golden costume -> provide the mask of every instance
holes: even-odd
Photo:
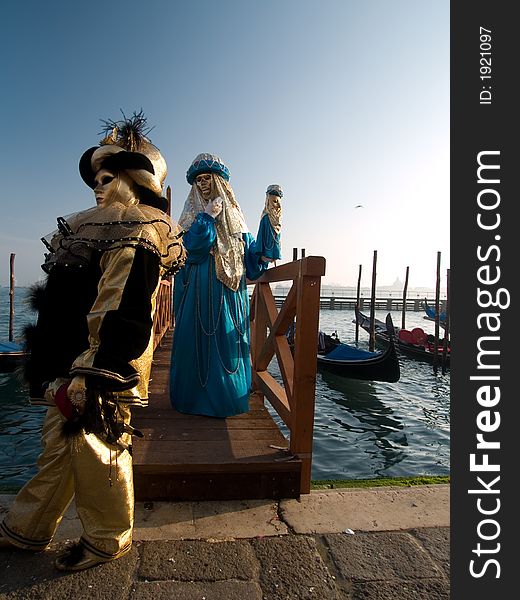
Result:
[[[152,323],[156,296],[162,277],[175,272],[183,265],[185,256],[179,229],[165,212],[166,200],[160,196],[166,172],[166,164],[159,152],[142,134],[143,117],[141,112],[130,121],[111,123],[112,133],[99,146],[86,150],[80,162],[80,172],[84,180],[95,191],[97,206],[58,221],[58,230],[43,239],[49,251],[43,266],[48,280],[32,294],[38,317],[36,326],[27,332],[27,345],[31,355],[25,370],[32,403],[49,406],[42,430],[43,451],[38,460],[38,473],[19,492],[11,509],[0,526],[0,538],[20,548],[37,551],[48,546],[65,511],[74,497],[78,514],[84,530],[79,542],[55,562],[58,569],[77,570],[120,557],[131,548],[134,504],[131,447],[130,405],[147,405],[153,345]]]

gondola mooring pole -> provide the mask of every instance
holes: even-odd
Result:
[[[437,252],[437,268],[436,277],[435,300],[435,324],[434,345],[433,368],[435,373],[437,373],[438,354],[439,344],[439,333],[440,311],[440,303],[439,299],[440,291],[440,272],[441,256],[441,252]]]
[[[10,301],[9,331],[9,340],[10,342],[14,341],[14,315],[15,311],[14,306],[14,295],[15,279],[14,268],[15,254],[11,252],[10,259],[10,289],[9,293]]]
[[[409,273],[409,266],[407,266],[406,269],[405,281],[404,285],[403,294],[402,320],[401,327],[403,329],[405,329],[405,320],[406,306],[407,292]]]
[[[446,295],[445,324],[445,328],[443,344],[442,361],[442,374],[445,374],[446,370],[448,348],[449,344],[449,334],[450,320],[449,316],[450,300],[450,269],[447,269],[447,282]]]
[[[374,351],[375,347],[375,306],[376,284],[376,277],[377,255],[377,250],[374,250],[373,260],[372,281],[371,297],[370,316],[371,317],[370,326],[369,351]]]
[[[357,284],[356,306],[355,317],[356,315],[355,337],[355,341],[357,344],[359,337],[359,331],[358,312],[360,309],[360,286],[362,271],[362,265],[359,265],[358,279]]]

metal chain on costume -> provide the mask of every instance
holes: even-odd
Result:
[[[205,380],[203,383],[201,376],[200,359],[201,361],[198,335],[196,331],[195,340],[197,360],[197,370],[198,374],[199,382],[202,388],[206,388],[208,382],[209,376],[209,342],[208,345],[208,361]]]
[[[212,298],[213,300],[213,279],[211,271],[212,264],[211,259],[208,262],[208,331],[204,326],[201,312],[200,281],[198,276],[196,280],[196,298],[197,324],[200,329],[195,335],[198,377],[201,387],[206,388],[209,378],[209,373],[211,342],[211,337],[214,337],[215,342],[215,346],[220,363],[225,372],[230,375],[234,374],[239,370],[243,357],[243,353],[241,343],[241,339],[246,333],[245,305],[243,296],[241,294],[238,306],[242,306],[241,315],[244,321],[243,330],[237,322],[239,315],[235,316],[230,309],[230,315],[235,329],[240,336],[236,343],[239,345],[236,367],[232,368],[228,368],[223,359],[219,345],[218,337],[216,334],[221,320],[225,290],[224,285],[220,284],[220,299],[217,318],[215,320]],[[205,371],[205,378],[202,362],[201,350],[199,337],[201,330],[207,341],[207,363]]]
[[[238,347],[237,366],[233,369],[228,369],[223,360],[219,347],[218,336],[215,336],[215,344],[217,352],[218,357],[221,365],[227,374],[231,375],[236,373],[240,367],[242,355],[242,351],[240,341],[240,337],[237,341]],[[239,333],[241,338],[245,333],[241,333],[234,319],[233,312],[234,311],[230,310],[230,315],[236,331]],[[224,288],[228,289],[226,285],[220,284],[221,292],[221,306],[222,308],[224,294],[225,292]],[[210,288],[212,291],[212,278],[210,278]],[[220,319],[220,311],[219,313],[219,321]],[[231,309],[231,302],[230,307]],[[210,296],[211,299],[211,293]],[[215,329],[216,332],[216,326]]]
[[[237,290],[236,294],[240,293],[240,301],[241,302],[237,303],[237,307],[241,305],[242,309],[241,314],[243,321],[244,325],[243,326],[243,330],[241,330],[238,324],[235,320],[235,318],[232,311],[230,309],[230,315],[234,326],[237,331],[241,336],[245,335],[247,327],[246,322],[247,324],[246,313],[246,307],[244,295]],[[238,311],[237,312],[237,319],[239,318]]]
[[[187,278],[187,282],[183,286],[183,290],[181,293],[181,298],[177,312],[180,313],[184,305],[186,297],[186,291],[190,286],[193,269],[191,264],[186,267],[188,275]],[[179,283],[176,279],[175,286],[179,286]]]
[[[237,364],[234,370],[228,369],[224,363],[223,359],[221,355],[217,339],[215,339],[215,343],[217,351],[218,356],[221,364],[226,373],[230,375],[235,374],[239,369],[242,362],[242,349],[240,339],[237,340],[238,350],[237,360]]]
[[[142,247],[154,253],[159,259],[164,270],[168,273],[175,273],[185,263],[185,253],[181,240],[184,232],[177,226],[173,227],[172,221],[158,210],[145,205],[121,206],[119,204],[102,209],[95,207],[67,217],[58,217],[58,229],[41,239],[49,252],[45,257],[45,262],[42,268],[48,273],[57,264],[77,264],[88,263],[94,250],[106,251],[124,247]]]
[[[213,284],[213,280],[211,276],[211,257],[208,261],[208,280],[209,284],[208,303],[208,311],[209,319],[208,326],[210,329],[212,321],[215,325],[212,332],[205,330],[200,309],[200,286],[199,279],[197,279],[196,292],[197,316],[203,331],[207,336],[211,336],[215,334],[219,324],[221,316],[223,304],[223,289],[221,286],[221,294],[218,315],[216,322],[210,318],[213,316],[213,305],[212,301]]]
[[[196,283],[196,303],[197,319],[195,325],[196,329],[195,333],[195,337],[197,361],[197,367],[199,382],[202,388],[206,388],[208,382],[209,376],[211,341],[210,334],[206,333],[202,322],[202,318],[200,308],[200,274],[197,272]],[[200,334],[200,328],[207,338],[207,361],[205,382],[202,381],[201,370],[201,361],[199,341]],[[210,308],[211,306],[211,294],[210,292],[208,302],[208,309],[209,321],[208,325],[211,326]]]
[[[200,384],[202,388],[206,388],[209,377],[209,370],[210,348],[209,337],[206,336],[208,340],[207,357],[208,355],[205,381],[203,381],[201,365],[202,360],[200,344],[200,331],[198,328],[198,323],[200,320],[200,285],[197,272],[195,274],[196,280],[195,284],[196,296],[196,308],[198,317],[194,327],[196,328],[195,335],[195,343],[197,362],[197,371]],[[180,302],[178,309],[179,313],[181,311],[186,299],[186,291],[190,285],[192,276],[194,272],[193,265],[189,265],[188,270],[188,275],[186,283],[184,284]],[[177,281],[175,285],[179,285]]]

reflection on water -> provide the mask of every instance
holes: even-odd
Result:
[[[41,451],[40,434],[45,408],[41,407],[30,407],[28,400],[28,394],[19,376],[14,373],[0,373],[0,490],[17,489],[27,481],[36,471],[35,461]],[[14,337],[17,342],[20,337],[25,326],[34,320],[34,314],[28,308],[26,302],[27,288],[15,288],[14,298],[15,302]],[[9,333],[9,289],[3,286],[0,290],[0,339],[7,340]]]
[[[351,438],[355,440],[358,447],[363,447],[365,458],[369,458],[373,464],[380,463],[378,470],[374,469],[374,473],[378,474],[379,470],[387,471],[403,459],[403,451],[399,446],[407,446],[406,436],[403,432],[403,425],[393,413],[392,409],[386,405],[378,398],[375,383],[356,380],[350,380],[324,371],[318,378],[317,385],[320,389],[320,397],[331,400],[335,403],[338,416],[331,418],[338,428],[345,430],[345,439]],[[319,476],[316,478],[329,478]],[[321,465],[317,464],[316,469]]]
[[[40,438],[41,425],[45,411],[43,407],[29,407],[27,392],[14,374],[0,374],[0,489],[17,488],[24,484],[36,471],[35,460],[41,451]]]
[[[400,356],[401,380],[395,383],[373,382],[348,379],[323,370],[317,373],[312,479],[328,479],[341,478],[356,479],[380,477],[449,474],[449,402],[450,387],[449,372],[434,374],[431,364]],[[348,343],[354,343],[355,333],[351,311],[320,311],[320,328],[327,333],[337,330],[341,340]],[[407,317],[407,327],[422,327],[430,334],[429,323],[424,321],[419,313],[409,313]],[[359,347],[368,348],[367,333],[359,331]],[[281,382],[277,364],[274,360],[268,369]],[[393,323],[400,323],[401,314],[392,313]],[[287,436],[288,432],[278,417],[273,416]],[[375,315],[382,320],[386,315],[382,313]]]
[[[373,431],[378,439],[385,437],[389,431],[402,430],[402,424],[392,416],[392,410],[383,404],[377,397],[373,383],[346,379],[323,372],[321,376],[320,384],[326,384],[325,386],[320,385],[323,397],[333,400],[337,405],[341,406],[355,419],[354,423],[343,422],[339,419],[333,420],[348,431],[361,432]],[[330,393],[337,390],[338,394]],[[330,392],[326,391],[327,386]]]

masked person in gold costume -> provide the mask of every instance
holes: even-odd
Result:
[[[271,209],[262,226],[266,243],[257,243],[247,228],[243,214],[229,181],[229,170],[218,156],[206,153],[197,156],[187,171],[187,181],[192,186],[178,222],[186,231],[183,239],[187,254],[185,266],[175,276],[174,301],[175,325],[170,376],[170,397],[172,405],[178,412],[224,418],[248,412],[251,383],[249,303],[246,281],[257,279],[279,255],[280,229],[275,230],[270,219],[278,226],[281,218],[281,206],[278,201],[278,215]]]
[[[58,220],[58,230],[43,239],[49,251],[42,267],[47,274],[45,284],[33,292],[33,302],[38,312],[37,324],[26,335],[30,357],[25,370],[32,404],[48,406],[42,430],[43,451],[38,460],[38,472],[20,491],[0,527],[0,543],[32,551],[42,551],[49,545],[67,508],[74,497],[83,532],[81,538],[56,559],[55,566],[61,570],[80,570],[121,557],[131,549],[134,507],[131,446],[133,429],[130,424],[130,406],[146,406],[153,348],[152,324],[156,296],[162,276],[174,273],[182,266],[185,256],[179,229],[166,213],[167,202],[161,195],[167,168],[161,153],[147,138],[146,120],[141,112],[117,122],[105,122],[107,135],[100,145],[86,151],[80,159],[80,175],[94,191],[97,206]]]

